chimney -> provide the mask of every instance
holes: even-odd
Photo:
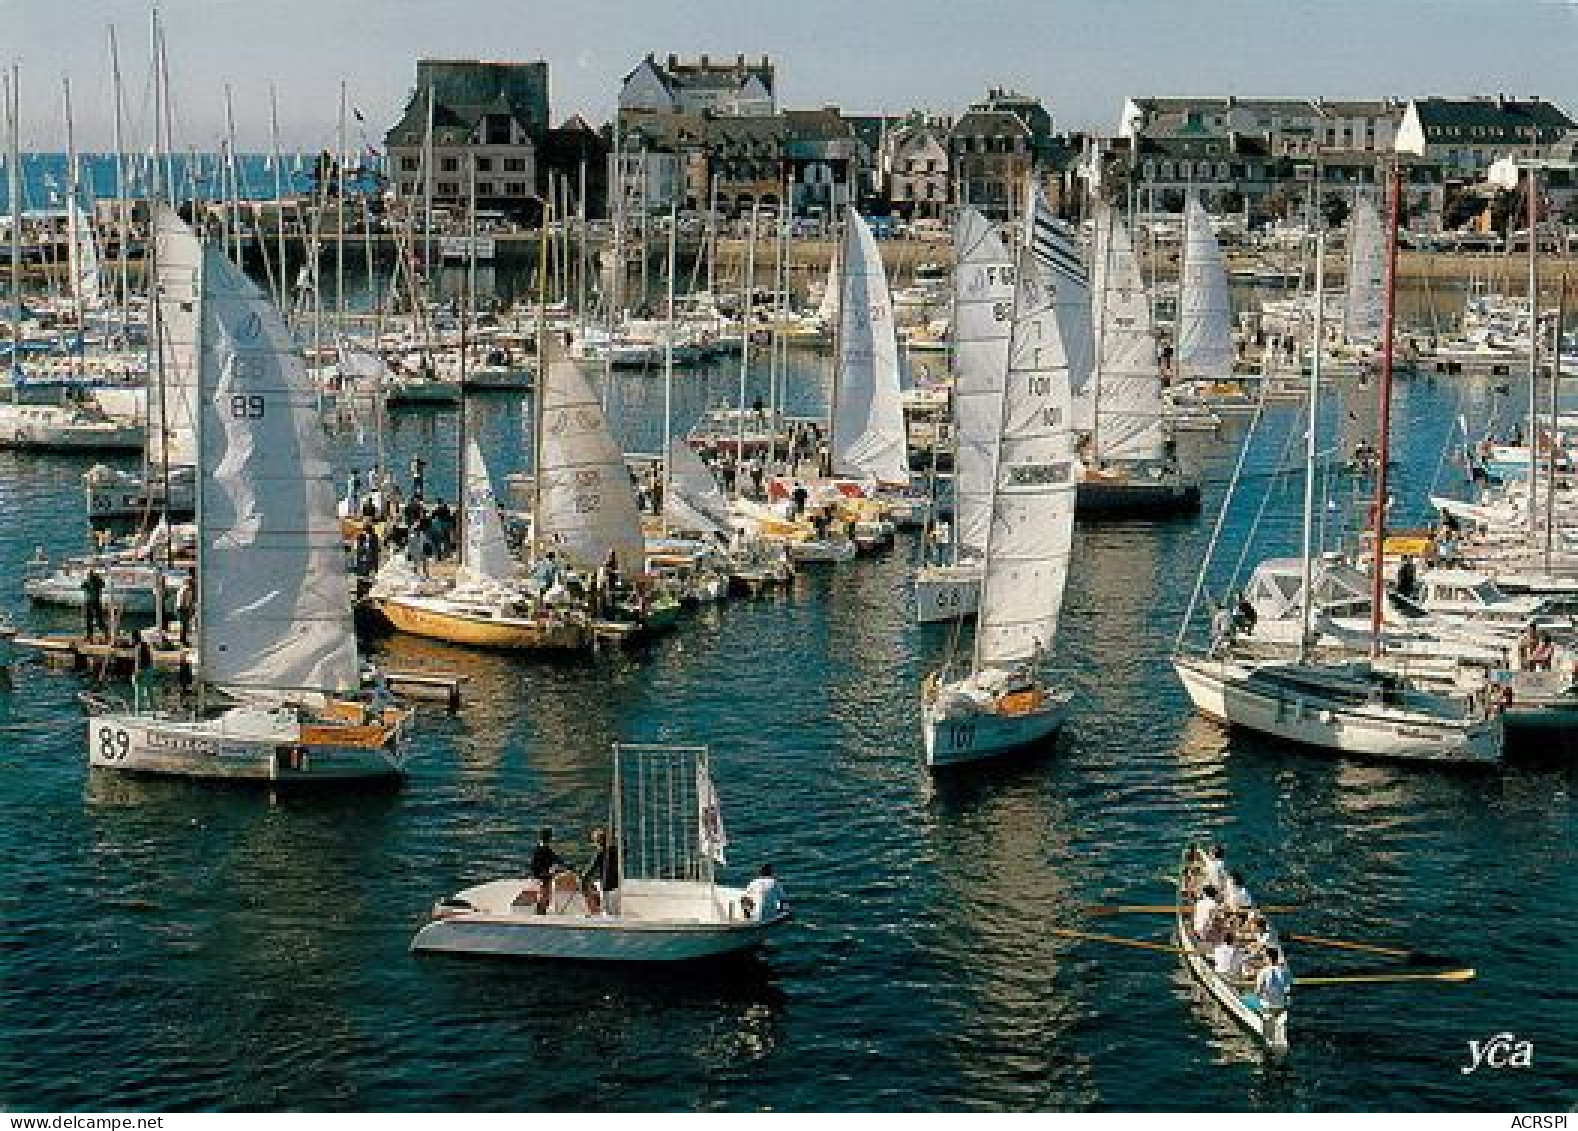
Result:
[[[746,56],[742,53],[738,53],[736,61],[736,68],[743,71],[745,68],[745,62]]]
[[[668,60],[667,67],[671,72],[677,69],[679,61],[677,54],[671,53],[668,56]]]
[[[704,71],[709,68],[709,56],[706,54],[701,54],[699,58],[699,63],[700,69]]]

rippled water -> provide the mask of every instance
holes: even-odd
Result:
[[[1058,657],[1078,698],[1065,733],[1036,756],[934,779],[921,764],[916,697],[920,677],[949,647],[948,629],[918,629],[905,602],[912,546],[838,570],[806,570],[788,595],[706,611],[648,649],[556,663],[473,653],[397,636],[374,642],[391,665],[440,664],[472,678],[460,718],[425,711],[410,777],[399,791],[295,797],[87,772],[76,695],[85,679],[23,664],[0,707],[0,1106],[14,1108],[253,1109],[1567,1109],[1577,1100],[1578,967],[1567,931],[1578,914],[1573,761],[1532,749],[1494,773],[1456,774],[1335,759],[1223,733],[1192,715],[1165,659],[1210,533],[1218,485],[1201,520],[1080,526]],[[405,948],[435,897],[521,867],[541,823],[575,844],[605,815],[609,743],[620,738],[710,742],[738,876],[769,858],[786,879],[798,919],[757,958],[726,969],[657,973],[411,957]],[[1089,903],[1166,901],[1180,845],[1191,835],[1222,838],[1261,899],[1298,903],[1283,929],[1454,954],[1481,972],[1472,984],[1308,989],[1296,994],[1291,1056],[1275,1063],[1198,995],[1170,956],[1055,938],[1049,926],[1166,940],[1162,917],[1092,918]],[[39,542],[57,553],[81,547],[79,461],[0,455],[0,558],[16,569]],[[1484,415],[1494,391],[1417,383],[1399,389],[1407,506],[1433,477],[1441,439],[1456,412]],[[1266,552],[1293,549],[1300,485],[1267,474],[1293,426],[1292,410],[1277,409],[1255,437],[1253,494],[1227,528],[1235,549],[1264,496]],[[389,438],[396,465],[428,450],[430,491],[445,493],[452,415],[415,412],[395,418]],[[525,466],[519,399],[500,395],[475,402],[497,473]],[[628,446],[655,450],[657,382],[630,376],[614,399]],[[1468,1043],[1507,1030],[1536,1043],[1533,1067],[1463,1073]],[[733,371],[682,378],[679,415],[734,395]],[[1292,953],[1297,972],[1368,969],[1385,963],[1302,947]],[[813,408],[823,396],[811,361],[797,360],[796,401]],[[342,466],[368,465],[367,437],[339,437]],[[46,623],[8,586],[0,601],[29,623]],[[1207,453],[1219,481],[1233,454],[1225,443]]]

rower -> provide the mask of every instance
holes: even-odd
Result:
[[[1230,931],[1224,935],[1222,942],[1215,947],[1213,954],[1213,966],[1217,975],[1235,980],[1244,976],[1245,952],[1238,946],[1234,933]]]
[[[1266,1018],[1268,1035],[1276,1034],[1284,1023],[1291,979],[1288,969],[1276,947],[1268,947],[1266,953],[1267,964],[1256,976],[1255,991],[1262,1014]]]
[[[1214,885],[1208,884],[1203,887],[1201,895],[1194,908],[1192,925],[1194,934],[1203,944],[1208,942],[1214,926],[1214,921],[1220,905],[1218,899],[1218,890]]]

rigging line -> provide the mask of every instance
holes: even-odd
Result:
[[[1228,593],[1238,588],[1248,556],[1256,541],[1257,534],[1274,493],[1275,481],[1263,493],[1259,507],[1244,540],[1239,558],[1229,579]],[[1296,425],[1305,419],[1306,413],[1302,411],[1295,417],[1294,426],[1288,429],[1276,465],[1278,472],[1273,474],[1273,480],[1284,474],[1291,474],[1292,468],[1287,463],[1289,453],[1295,439],[1303,435],[1303,430]]]
[[[1220,539],[1251,447],[1259,426],[1265,415],[1265,401],[1263,397],[1258,404],[1243,439],[1233,473],[1224,496],[1209,540],[1189,603],[1174,641],[1174,653],[1181,651],[1205,587],[1206,574]]]

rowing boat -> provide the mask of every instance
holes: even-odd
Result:
[[[1176,923],[1177,939],[1190,974],[1233,1018],[1257,1037],[1273,1052],[1281,1053],[1287,1050],[1287,1011],[1266,1011],[1254,990],[1252,979],[1232,979],[1217,973],[1212,960],[1212,946],[1195,934],[1191,921],[1194,904],[1206,863],[1204,853],[1198,846],[1190,845],[1184,849],[1179,872]],[[1282,949],[1273,927],[1270,931],[1268,943]]]

